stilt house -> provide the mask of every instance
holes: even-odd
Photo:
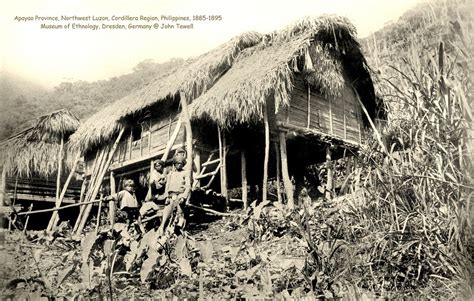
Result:
[[[73,114],[66,110],[60,110],[40,117],[25,126],[24,130],[0,142],[0,164],[2,169],[1,186],[2,206],[9,205],[5,202],[7,197],[13,203],[20,204],[26,207],[33,206],[37,209],[51,207],[56,201],[60,193],[60,187],[66,180],[67,173],[71,167],[70,163],[72,155],[66,144],[71,134],[79,127],[79,121]],[[81,180],[73,178],[63,197],[63,203],[73,203],[79,200]],[[43,227],[44,216],[35,216],[30,224],[34,224],[39,228]]]
[[[185,144],[186,131],[181,124],[184,116],[181,108],[182,100],[188,105],[191,122],[195,171],[194,187],[212,188],[227,197],[229,188],[241,187],[244,201],[247,197],[247,186],[260,185],[260,198],[266,199],[268,178],[283,179],[286,197],[291,206],[294,192],[290,181],[291,175],[297,175],[302,166],[326,160],[328,145],[333,151],[333,157],[339,156],[344,148],[357,149],[365,141],[368,131],[368,121],[376,116],[377,107],[373,84],[358,42],[354,26],[344,17],[324,16],[313,19],[304,19],[282,30],[264,35],[252,32],[237,37],[209,52],[186,62],[148,86],[134,92],[94,115],[80,127],[72,137],[72,142],[85,154],[87,175],[95,181],[96,175],[110,177],[112,191],[118,188],[117,180],[127,177],[144,184],[143,179],[150,168],[150,160],[168,157],[171,150]],[[137,190],[138,198],[143,198],[147,190],[145,185]]]

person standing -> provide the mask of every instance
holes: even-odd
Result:
[[[105,198],[105,201],[116,201],[119,203],[118,207],[124,214],[128,225],[130,225],[137,219],[139,203],[138,202],[135,193],[135,184],[132,179],[128,179],[124,182],[123,189],[119,192],[111,195]]]
[[[158,201],[162,201],[166,199],[165,192],[166,177],[165,166],[165,162],[161,160],[154,161],[154,169],[150,172],[149,183],[149,191],[146,197],[145,201],[153,200]]]
[[[163,217],[158,232],[161,236],[164,232],[164,228],[167,226],[167,222],[175,208],[177,210],[178,224],[184,224],[184,216],[182,207],[186,201],[185,191],[187,186],[190,187],[190,183],[187,183],[188,181],[184,167],[186,163],[186,159],[181,156],[176,156],[174,159],[174,169],[168,175],[165,188],[166,202],[166,206],[163,211]]]

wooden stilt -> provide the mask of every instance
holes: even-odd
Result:
[[[218,125],[218,132],[219,150],[219,154],[221,162],[220,167],[220,176],[221,192],[222,196],[224,196],[227,200],[227,179],[226,166],[225,137],[220,127]]]
[[[263,170],[262,191],[262,202],[264,202],[267,200],[267,196],[268,174],[268,164],[269,160],[270,138],[269,127],[268,118],[268,114],[266,106],[264,106],[263,111],[264,119],[265,141],[265,148],[264,159]]]
[[[80,156],[79,153],[75,158],[74,163],[63,187],[59,198],[56,202],[55,206],[58,207],[60,206],[65,195],[69,184],[75,172]],[[56,226],[59,219],[58,213],[57,211],[53,212],[53,213],[47,228],[47,231],[53,231]]]
[[[241,175],[242,195],[242,199],[244,207],[244,209],[247,209],[248,207],[248,192],[247,181],[246,162],[246,156],[245,151],[242,150],[241,153]]]
[[[115,213],[116,209],[115,202],[109,202],[108,207],[109,205],[109,220],[111,227],[111,229],[113,229],[115,220]],[[110,192],[111,194],[115,194],[117,191],[116,187],[116,183],[115,176],[113,172],[110,172]]]
[[[329,144],[326,148],[326,155],[327,175],[327,180],[325,194],[326,199],[332,199],[333,181],[332,159],[331,156],[332,156],[331,147]]]
[[[289,176],[288,167],[287,154],[286,143],[286,137],[284,132],[280,132],[279,134],[281,158],[282,176],[284,186],[287,198],[287,203],[289,208],[292,209],[294,208],[293,187]]]
[[[15,179],[15,183],[13,197],[13,205],[15,205],[17,200],[17,195],[18,181],[19,175],[17,172]]]
[[[0,191],[0,205],[3,206],[5,205],[6,197],[6,169],[3,165],[1,177],[1,181],[0,186],[1,184]]]
[[[278,143],[275,142],[274,145],[276,157],[276,181],[277,195],[277,199],[280,204],[282,202],[281,189],[280,176],[281,172],[280,151],[279,153]]]

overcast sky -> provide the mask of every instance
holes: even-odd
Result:
[[[148,57],[160,63],[174,57],[181,57],[185,58],[201,54],[245,31],[255,30],[263,33],[279,29],[304,16],[315,16],[326,13],[336,14],[348,17],[357,28],[359,39],[379,29],[388,22],[395,20],[407,10],[417,4],[421,0],[360,0],[356,1],[344,0],[304,0],[270,1],[246,0],[237,1],[213,0],[140,0],[136,1],[122,0],[18,0],[4,2],[0,14],[2,18],[0,55],[2,59],[2,69],[22,76],[47,87],[52,87],[63,81],[74,81],[78,80],[95,81],[131,72],[133,67]],[[66,24],[75,22],[33,21],[24,22],[14,21],[15,17],[35,17],[36,15],[45,17],[66,15],[89,16],[151,16],[171,15],[182,16],[205,15],[222,15],[222,21],[212,21],[194,22],[194,29],[111,30],[69,29],[40,29],[41,23],[50,24]],[[130,23],[151,25],[156,22],[104,22],[91,20],[80,24],[122,24],[126,26]]]

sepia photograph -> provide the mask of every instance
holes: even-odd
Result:
[[[1,3],[0,138],[0,300],[472,300],[474,296],[474,170],[473,166],[474,128],[474,3],[470,0],[296,0],[292,1],[136,0],[20,0]]]

